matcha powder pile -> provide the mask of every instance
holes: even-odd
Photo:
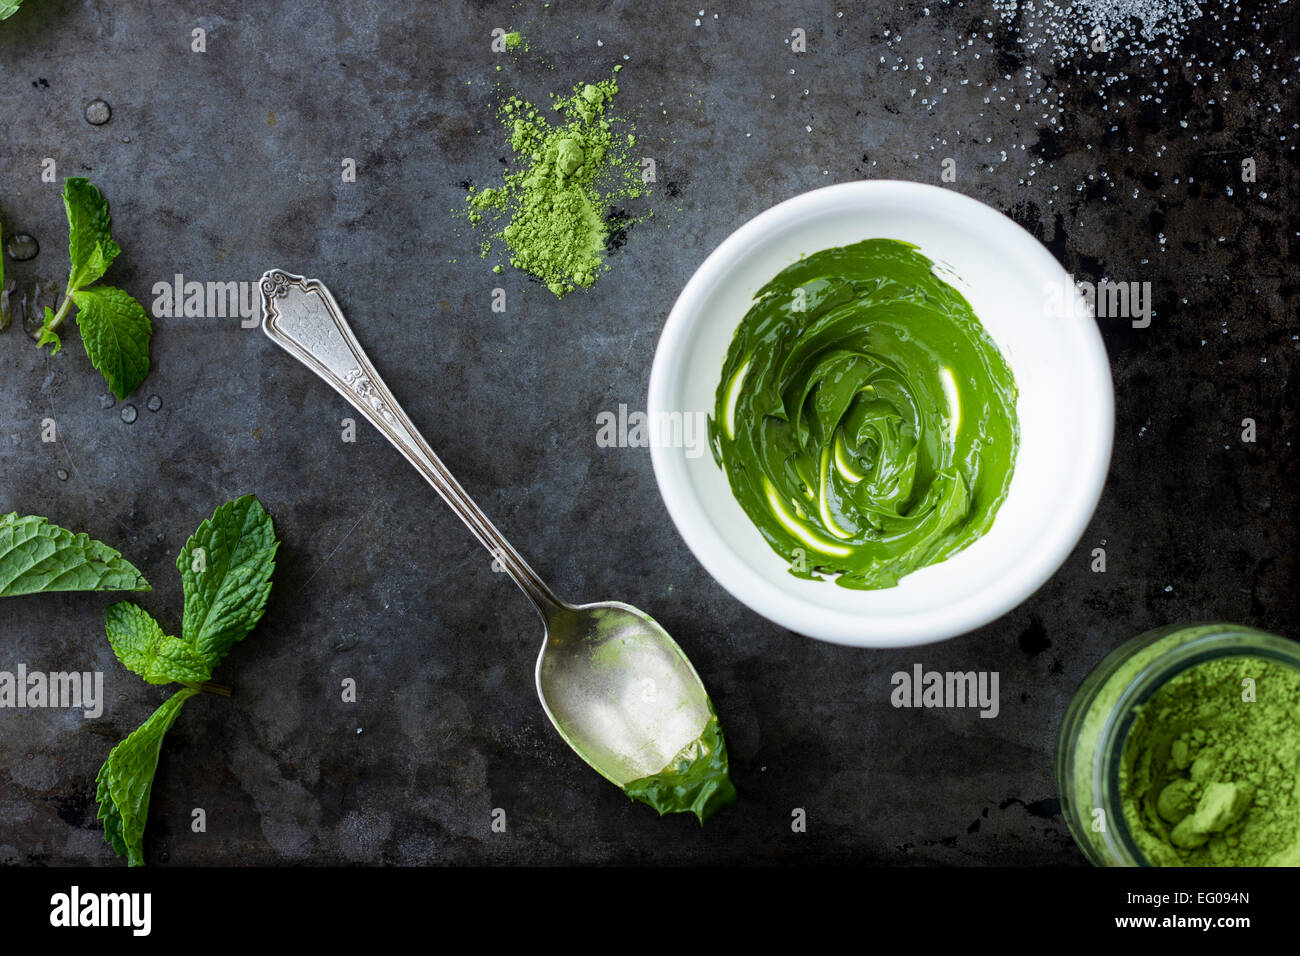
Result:
[[[1300,866],[1300,672],[1276,661],[1252,657],[1216,658],[1189,669],[1166,684],[1140,710],[1126,744],[1120,784],[1123,809],[1140,850],[1155,864],[1171,866]]]
[[[481,249],[485,259],[499,240],[508,248],[510,264],[539,277],[557,297],[592,284],[605,265],[604,257],[614,224],[621,228],[628,222],[615,216],[616,203],[644,195],[649,189],[641,180],[639,164],[629,154],[636,141],[634,134],[616,134],[607,110],[618,89],[615,78],[595,84],[582,84],[568,97],[552,96],[552,111],[559,115],[553,123],[539,108],[513,96],[500,107],[500,117],[509,132],[514,162],[500,187],[471,189],[467,198],[469,221],[493,230]]]

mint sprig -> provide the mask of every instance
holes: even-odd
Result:
[[[113,749],[97,775],[96,798],[107,842],[133,866],[143,865],[143,837],[149,801],[163,736],[174,722],[185,700],[202,690],[229,695],[229,690],[207,683],[210,676],[234,643],[245,638],[262,616],[270,589],[278,544],[271,519],[255,496],[249,495],[224,504],[194,532],[177,558],[185,595],[181,637],[169,637],[154,618],[132,602],[119,602],[106,611],[106,630],[111,647],[121,664],[150,683],[183,685],[144,724]]]
[[[0,597],[59,591],[147,591],[152,589],[141,573],[115,550],[83,533],[76,533],[49,523],[45,517],[10,514],[0,515]]]
[[[125,399],[147,376],[150,366],[149,349],[152,333],[151,322],[143,307],[126,292],[111,286],[95,285],[122,250],[111,235],[111,218],[107,201],[90,181],[80,176],[65,179],[63,198],[69,226],[69,250],[70,270],[64,297],[56,313],[47,306],[37,345],[51,345],[53,353],[61,350],[62,344],[57,332],[75,304],[84,346],[93,366],[100,371],[117,399]]]

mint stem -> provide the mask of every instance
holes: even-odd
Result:
[[[198,684],[196,688],[200,691],[228,698],[232,696],[232,687],[205,681]]]
[[[65,296],[58,310],[54,315],[48,327],[51,332],[57,330],[69,313],[73,303],[70,290]]]

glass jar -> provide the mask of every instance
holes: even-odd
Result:
[[[1139,708],[1172,678],[1194,666],[1216,658],[1260,656],[1300,670],[1300,643],[1247,627],[1224,623],[1167,626],[1141,634],[1112,651],[1083,682],[1067,709],[1056,751],[1055,775],[1065,820],[1077,844],[1095,866],[1157,866],[1142,853],[1132,833],[1121,804],[1120,771],[1125,745]]]

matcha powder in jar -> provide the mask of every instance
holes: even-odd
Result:
[[[1134,638],[1108,655],[1082,685],[1068,708],[1058,745],[1056,775],[1067,825],[1086,856],[1096,865],[1183,866],[1300,866],[1300,644],[1252,629],[1228,624],[1165,627]]]

